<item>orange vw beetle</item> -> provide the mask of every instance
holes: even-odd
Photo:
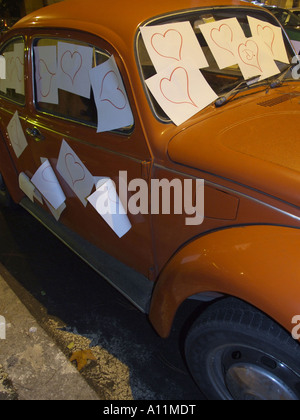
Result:
[[[289,40],[279,23],[267,10],[233,0],[172,0],[146,2],[118,0],[110,2],[67,0],[25,17],[3,38],[0,47],[0,160],[1,202],[7,205],[11,199],[31,213],[148,316],[159,336],[168,337],[177,308],[190,300],[209,303],[190,329],[185,341],[185,358],[192,376],[208,399],[300,399],[300,351],[298,342],[300,311],[300,147],[298,143],[300,108],[299,65]]]

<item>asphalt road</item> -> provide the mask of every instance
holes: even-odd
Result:
[[[181,354],[180,343],[185,328],[185,307],[180,310],[169,339],[161,339],[152,328],[146,316],[136,309],[110,285],[76,256],[71,251],[21,208],[16,209],[1,209],[0,214],[0,261],[26,291],[23,302],[31,307],[30,296],[41,305],[36,315],[41,323],[47,323],[47,318],[56,319],[63,323],[66,331],[88,338],[91,342],[91,346],[100,346],[128,367],[131,392],[134,400],[200,400],[204,399],[188,373]]]

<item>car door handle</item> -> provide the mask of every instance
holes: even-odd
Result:
[[[44,140],[45,138],[37,128],[32,128],[34,129],[28,128],[27,127],[26,132],[27,134],[32,137],[38,142]]]

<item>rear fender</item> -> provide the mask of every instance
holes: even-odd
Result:
[[[233,296],[248,302],[268,315],[289,331],[292,330],[292,317],[300,314],[300,230],[293,228],[265,225],[253,226],[235,227],[213,232],[201,237],[188,244],[175,255],[167,265],[157,281],[153,295],[149,314],[151,323],[159,334],[163,337],[168,337],[176,311],[183,301],[192,296],[200,293],[215,292]]]

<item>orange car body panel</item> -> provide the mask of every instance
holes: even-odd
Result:
[[[251,94],[239,93],[238,100],[218,109],[212,104],[177,128],[174,124],[164,124],[155,117],[149,106],[135,56],[135,38],[139,25],[155,16],[193,8],[228,6],[255,7],[242,2],[223,0],[170,0],[145,2],[130,0],[130,12],[126,1],[102,2],[95,0],[67,0],[29,15],[15,25],[4,41],[15,35],[26,34],[27,47],[30,52],[32,38],[54,33],[69,38],[80,36],[83,42],[97,43],[98,36],[103,46],[109,45],[110,52],[116,53],[116,61],[121,70],[135,120],[135,130],[129,139],[117,138],[113,142],[110,134],[103,134],[100,141],[93,129],[68,122],[68,132],[76,132],[76,138],[83,139],[88,136],[95,149],[82,146],[81,153],[93,174],[97,171],[97,155],[99,140],[103,162],[102,168],[107,176],[114,176],[109,157],[114,155],[119,169],[125,169],[123,156],[131,157],[125,166],[133,178],[141,176],[146,179],[205,178],[205,220],[200,226],[185,226],[185,215],[154,215],[137,223],[135,234],[121,241],[95,230],[91,237],[86,236],[96,217],[91,213],[78,228],[81,235],[113,255],[156,283],[150,311],[150,319],[160,335],[167,336],[177,309],[184,300],[198,293],[215,292],[231,295],[244,300],[259,308],[289,330],[292,316],[300,313],[300,264],[299,260],[300,238],[299,230],[300,226],[300,146],[296,139],[299,128],[299,84],[296,80],[275,89],[266,90],[266,86],[252,89]],[[36,113],[32,96],[32,62],[28,59],[26,88],[29,98],[27,108],[10,105],[12,113],[17,108],[25,127],[26,117],[53,131],[64,132],[64,122]],[[15,200],[20,201],[21,195],[17,182],[18,162],[6,166],[4,177]],[[75,208],[71,221],[62,219],[71,227],[81,216]],[[5,165],[3,157],[10,145],[7,138],[7,147],[1,146],[0,166]],[[34,164],[27,155],[28,170],[34,173]],[[8,121],[1,122],[1,129],[5,133]],[[50,152],[56,156],[59,150],[56,145]],[[6,107],[6,101],[0,98],[0,108]],[[42,157],[45,146],[41,143],[39,153]],[[289,100],[277,100],[287,94]]]
[[[299,230],[283,227],[262,225],[239,227],[221,230],[204,236],[192,242],[176,254],[165,269],[155,290],[150,315],[151,322],[157,327],[159,334],[166,337],[169,333],[175,313],[173,308],[178,308],[183,301],[194,294],[213,291],[228,295],[234,296],[251,304],[271,316],[288,330],[293,328],[291,321],[294,315],[299,313],[300,307],[299,301],[300,287],[299,277],[300,267],[300,261],[297,257],[300,244]]]

